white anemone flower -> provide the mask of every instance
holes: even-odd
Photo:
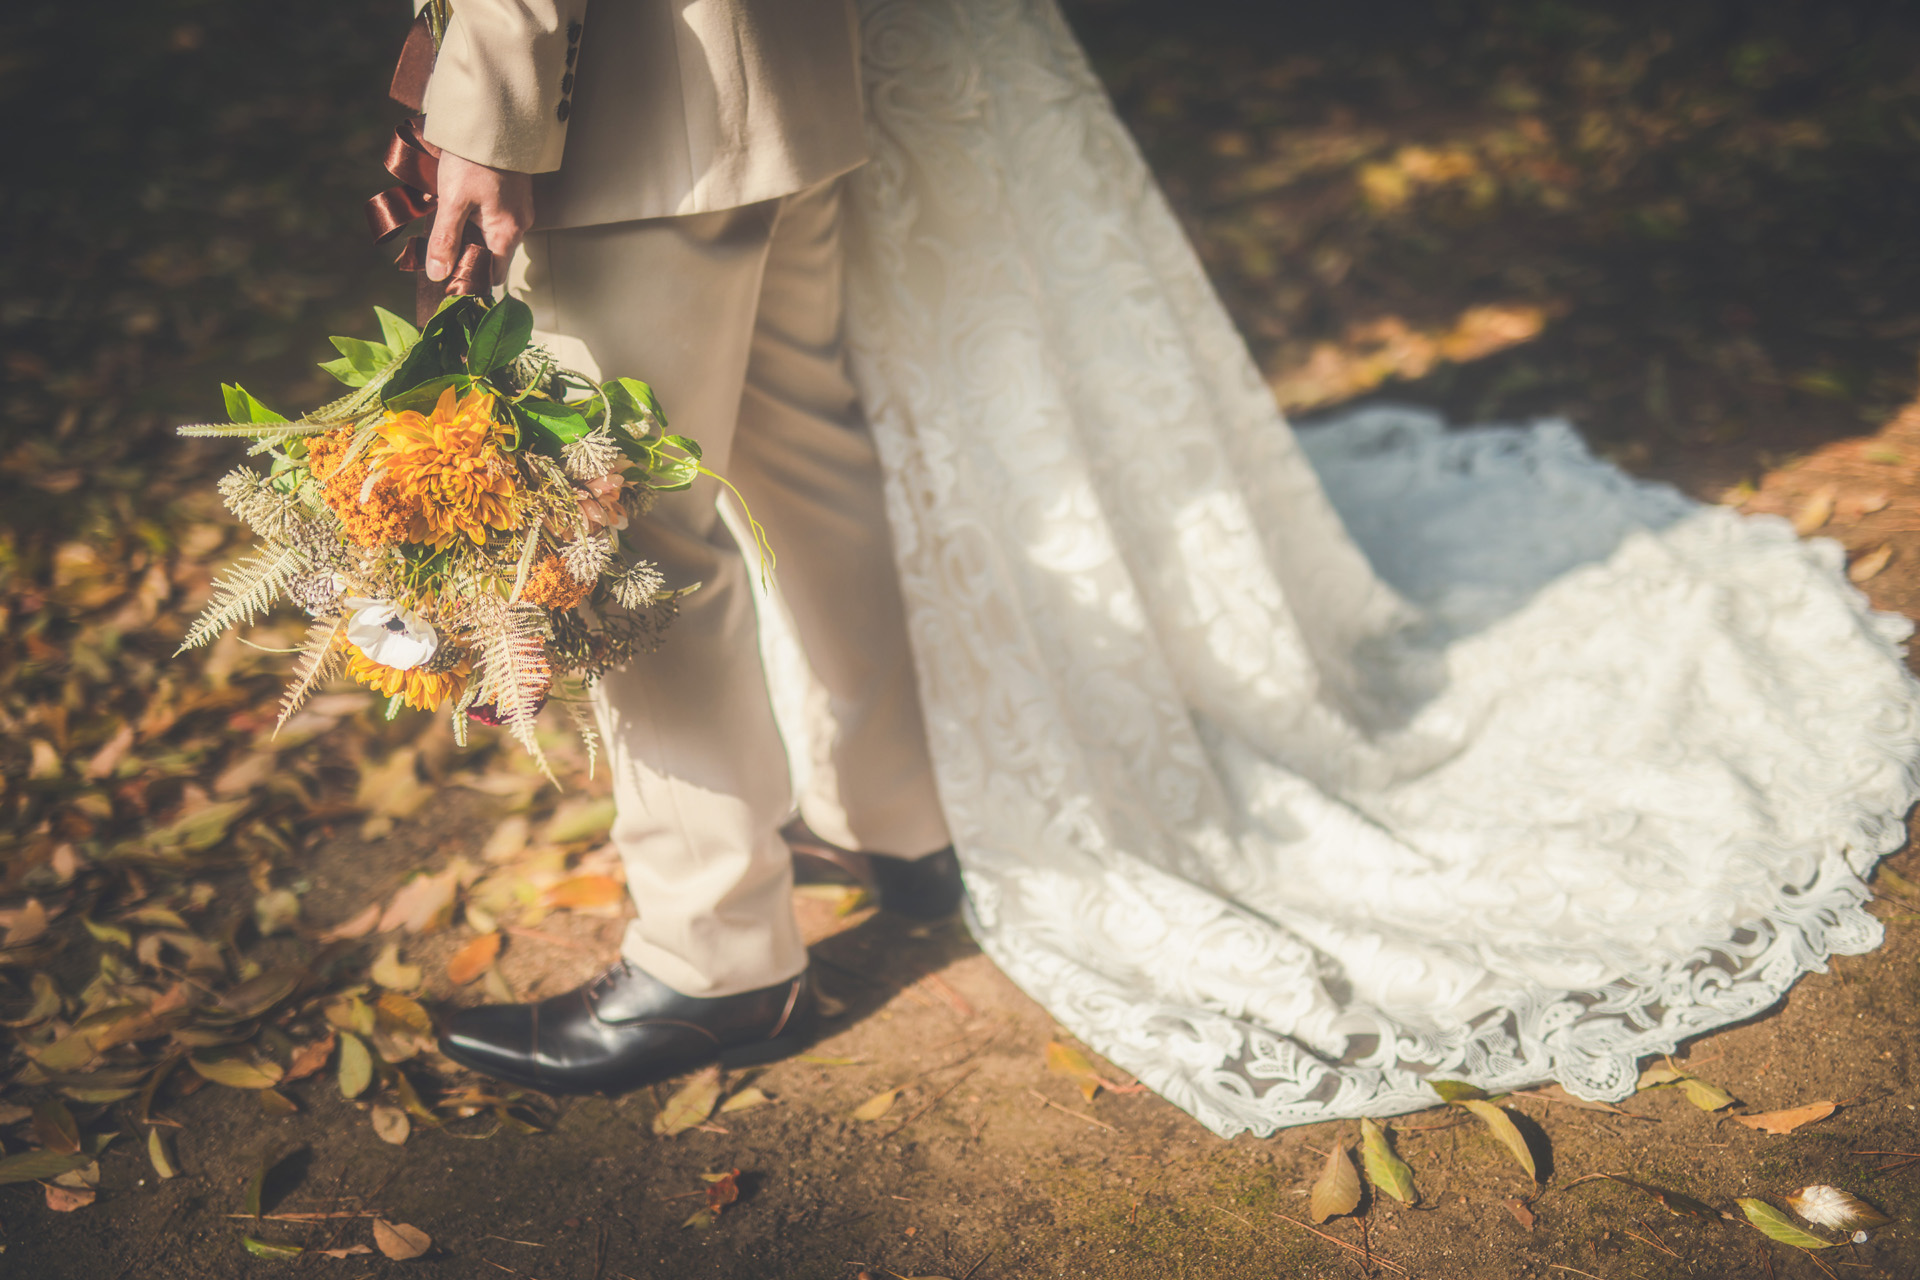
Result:
[[[389,602],[367,602],[348,618],[346,636],[369,660],[399,670],[411,669],[429,660],[439,648],[439,638],[434,628],[420,615]]]

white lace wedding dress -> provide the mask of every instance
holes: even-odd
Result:
[[[1830,954],[1868,951],[1881,939],[1860,876],[1902,841],[1920,753],[1920,699],[1900,657],[1906,622],[1872,612],[1844,579],[1839,547],[1637,482],[1591,458],[1564,424],[1449,431],[1424,412],[1367,409],[1296,435],[1283,421],[1169,210],[1050,0],[862,0],[874,160],[853,175],[850,280],[855,367],[879,441],[942,794],[968,878],[974,933],[993,960],[1077,1035],[1220,1134],[1431,1106],[1430,1077],[1504,1088],[1555,1080],[1591,1099],[1624,1096],[1641,1057],[1766,1008]]]

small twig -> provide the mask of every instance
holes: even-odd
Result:
[[[942,1100],[979,1069],[973,1067],[961,1075],[938,1094],[896,1126],[872,1141],[877,1143],[893,1136],[930,1111]]]
[[[548,1247],[541,1243],[520,1240],[488,1234],[479,1238],[484,1239],[492,1239],[529,1247]],[[704,1195],[704,1191],[689,1193],[689,1194]]]
[[[971,1280],[974,1275],[984,1263],[996,1250],[998,1246],[992,1246],[961,1276],[960,1280]]]
[[[365,1211],[332,1211],[330,1212],[297,1212],[259,1215],[259,1220],[304,1223],[316,1225],[325,1221],[339,1219],[376,1218],[381,1214]],[[253,1219],[255,1215],[244,1213],[229,1213],[226,1217]]]
[[[1287,1215],[1277,1213],[1273,1215],[1349,1252],[1362,1256],[1403,1276],[1410,1275],[1409,1269],[1378,1255],[1371,1255],[1367,1251],[1329,1234],[1316,1229]],[[1215,1205],[1217,1211],[1237,1219],[1250,1226],[1256,1225],[1245,1218]]]
[[[1084,1122],[1117,1134],[1117,1128],[1095,1118],[1073,1110],[1055,1102],[1029,1087],[1027,1092],[1045,1105]]]

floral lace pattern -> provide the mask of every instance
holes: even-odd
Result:
[[[851,177],[848,272],[853,360],[880,448],[941,791],[968,877],[975,933],[996,962],[1072,1031],[1220,1134],[1431,1106],[1427,1078],[1462,1078],[1494,1090],[1554,1080],[1592,1099],[1630,1092],[1638,1058],[1770,1006],[1804,973],[1880,941],[1859,876],[1904,838],[1903,812],[1920,792],[1920,697],[1899,656],[1906,623],[1871,611],[1844,579],[1834,543],[1798,541],[1784,522],[1704,508],[1592,459],[1564,424],[1451,431],[1420,412],[1371,408],[1295,433],[1282,420],[1184,236],[1050,0],[862,0],[872,161]]]

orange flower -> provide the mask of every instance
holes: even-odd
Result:
[[[430,416],[407,410],[391,415],[380,426],[383,448],[378,462],[396,497],[413,509],[408,541],[442,548],[461,536],[483,545],[490,531],[517,528],[524,522],[511,466],[502,449],[507,433],[492,417],[493,396],[476,390],[459,399],[451,386],[443,392]]]
[[[593,582],[581,582],[573,576],[559,556],[548,554],[536,561],[530,570],[523,593],[523,598],[549,609],[560,610],[572,609],[588,596],[593,586]]]
[[[350,648],[348,675],[386,697],[400,694],[405,704],[416,709],[434,710],[447,699],[460,695],[471,672],[470,664],[462,661],[449,671],[428,673],[417,667],[403,670],[374,662],[356,648]]]
[[[321,482],[323,498],[356,544],[370,548],[405,540],[415,520],[415,509],[398,495],[385,475],[376,480],[370,490],[365,486],[372,467],[368,456],[374,451],[366,447],[347,466],[340,465],[354,437],[353,428],[347,427],[310,438],[308,448],[309,468],[315,479]]]

